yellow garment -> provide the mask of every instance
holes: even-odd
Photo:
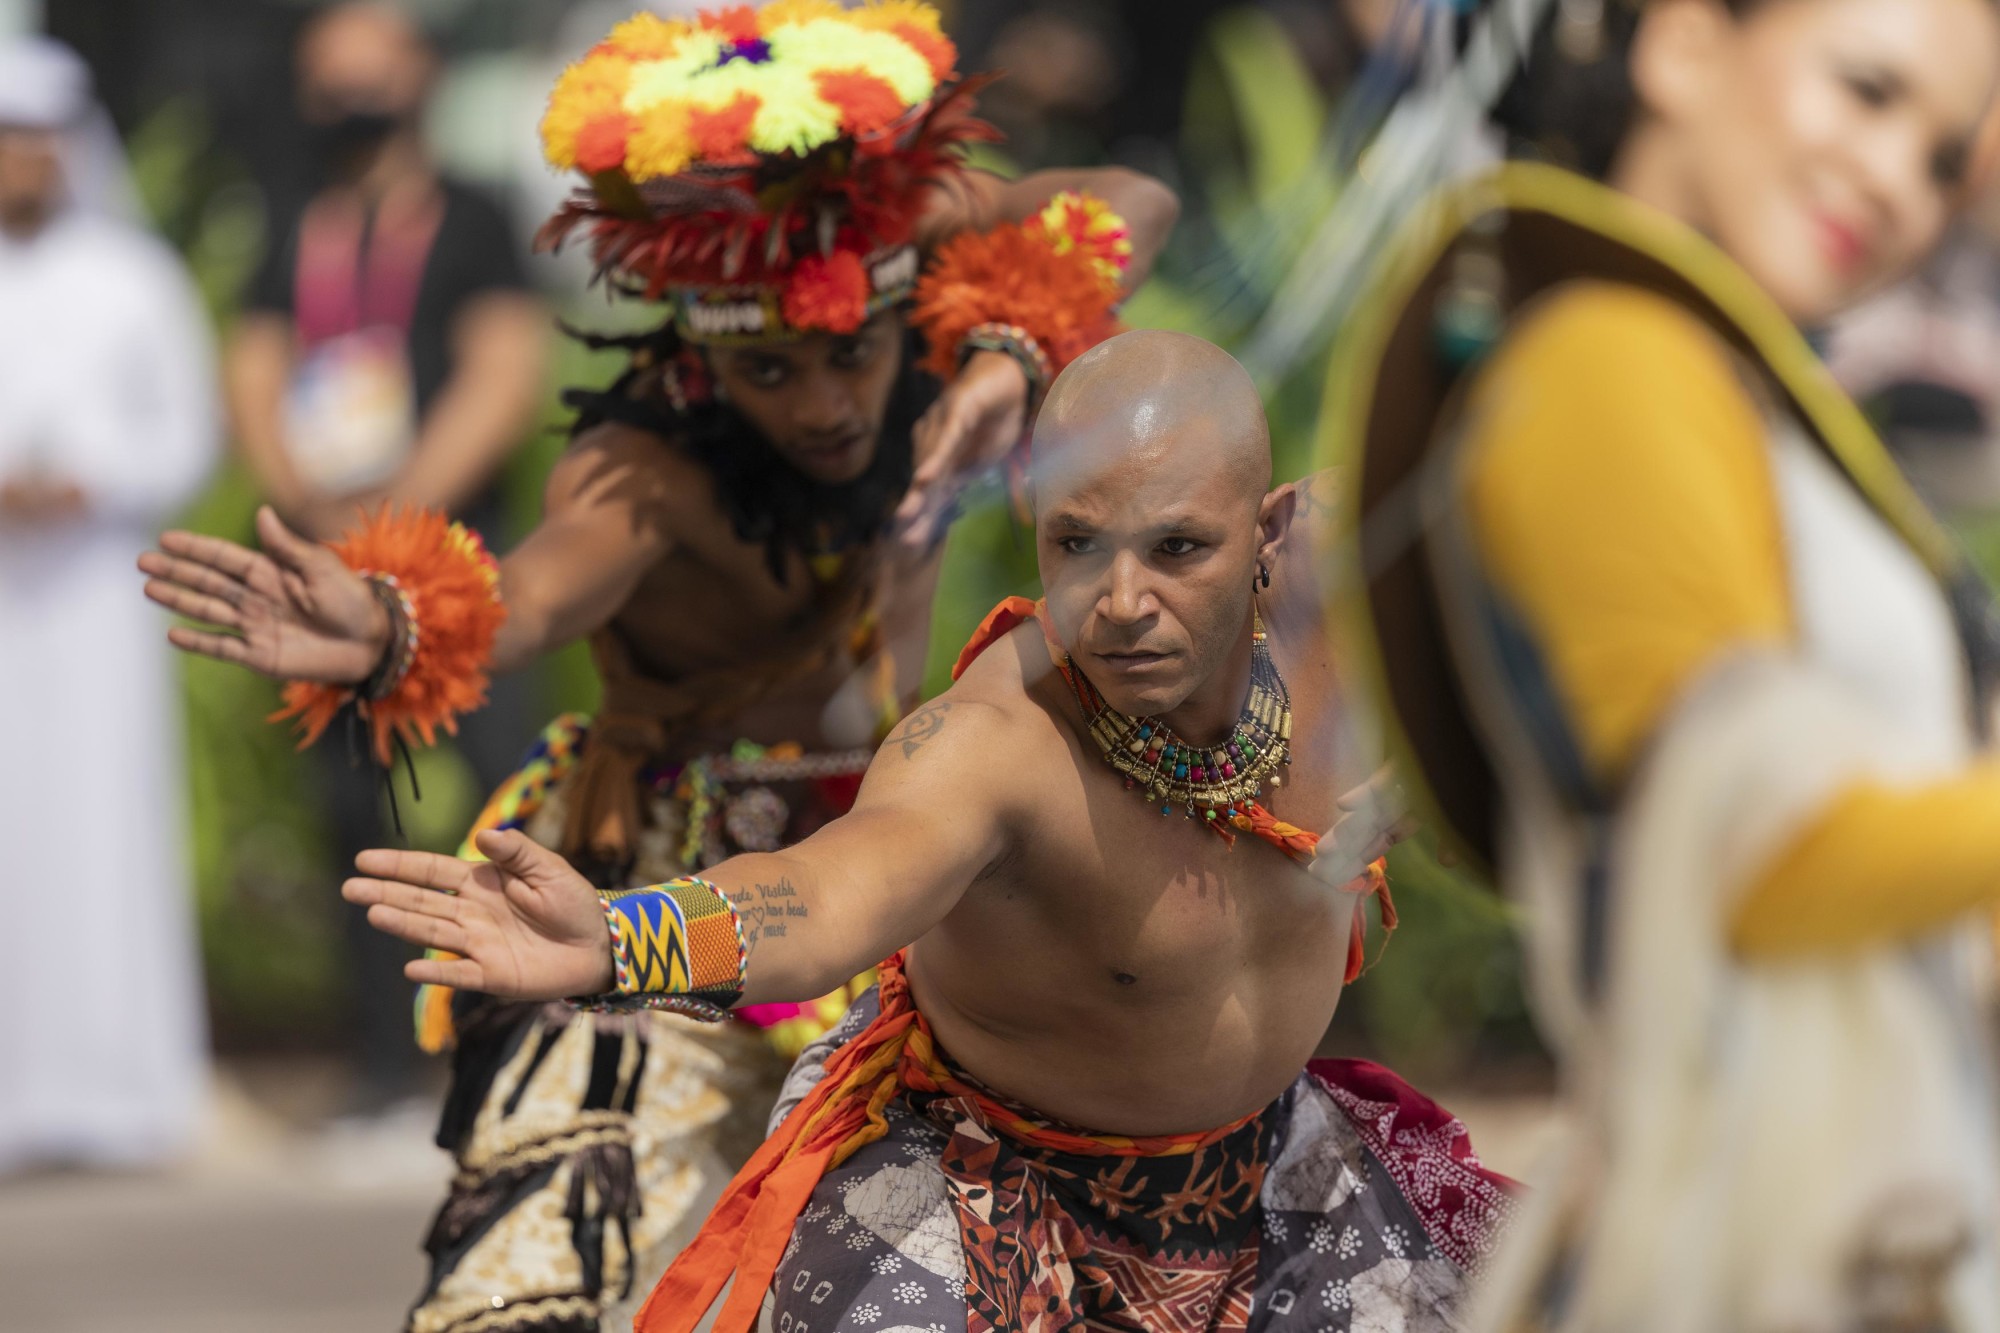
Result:
[[[1693,316],[1662,298],[1632,288],[1580,284],[1525,320],[1480,379],[1469,408],[1470,511],[1488,578],[1535,632],[1588,763],[1599,777],[1615,781],[1684,685],[1726,645],[1782,645],[1791,631],[1782,531],[1764,444],[1764,423],[1718,343]]]
[[[1586,763],[1599,781],[1617,783],[1685,688],[1721,656],[1747,648],[1783,646],[1793,634],[1783,535],[1762,414],[1722,345],[1697,319],[1665,298],[1633,288],[1580,283],[1552,299],[1511,333],[1473,390],[1467,412],[1468,513],[1487,578],[1535,639]],[[1732,923],[1734,947],[1753,956],[1838,949],[1921,935],[2000,894],[2000,764],[1985,764],[1958,778],[1911,789],[1861,782],[1844,789],[1745,892]]]

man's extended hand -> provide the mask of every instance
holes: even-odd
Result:
[[[596,890],[561,857],[512,830],[479,833],[475,844],[490,861],[481,863],[428,853],[371,849],[355,861],[364,876],[346,880],[341,893],[350,902],[367,906],[369,925],[406,941],[460,955],[454,959],[421,959],[407,964],[405,974],[411,981],[444,985],[509,999],[542,1000],[606,993],[612,989],[614,974],[609,930]]]
[[[1311,868],[1313,875],[1338,887],[1351,883],[1373,862],[1414,832],[1417,826],[1392,767],[1384,764],[1366,782],[1339,796],[1337,803],[1341,813],[1332,828],[1323,835]]]
[[[894,516],[903,541],[914,546],[929,546],[958,489],[981,471],[1001,461],[1020,442],[1027,425],[1029,380],[1019,364],[1005,352],[979,351],[973,354],[949,387],[914,427],[915,468],[910,488]]]
[[[389,619],[365,580],[346,568],[330,548],[295,535],[267,505],[257,514],[257,529],[264,551],[257,552],[220,538],[174,530],[161,535],[159,551],[143,553],[137,564],[148,577],[146,597],[173,611],[226,632],[176,627],[169,630],[169,641],[183,650],[239,664],[273,678],[352,684],[367,678],[388,648]]]

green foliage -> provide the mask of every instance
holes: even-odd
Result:
[[[198,909],[211,1006],[223,1037],[256,1040],[308,1037],[325,1028],[325,1016],[338,992],[334,943],[338,937],[338,909],[324,836],[313,816],[306,785],[310,777],[284,731],[263,721],[279,704],[277,686],[229,664],[184,656],[187,752]],[[256,498],[243,471],[230,466],[185,518],[188,527],[241,541],[249,541]]]

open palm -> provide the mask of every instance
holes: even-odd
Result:
[[[138,568],[149,576],[145,589],[148,599],[214,629],[170,628],[169,641],[183,650],[239,664],[272,678],[350,684],[366,680],[387,647],[389,620],[366,581],[348,569],[330,548],[297,536],[266,506],[256,517],[262,552],[216,537],[180,531],[162,534],[159,549],[141,555]]]
[[[369,925],[403,940],[458,956],[413,961],[404,969],[410,980],[480,992],[508,999],[543,1000],[602,993],[611,990],[614,976],[609,932],[596,890],[564,860],[518,831],[479,833],[475,843],[488,862],[473,862],[430,853],[376,849],[362,853],[355,862],[363,874],[343,884],[343,898],[367,907]]]

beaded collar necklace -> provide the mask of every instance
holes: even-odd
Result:
[[[1190,820],[1200,814],[1205,822],[1234,821],[1255,805],[1264,785],[1282,787],[1281,766],[1288,765],[1292,722],[1288,691],[1274,665],[1260,618],[1253,625],[1251,684],[1243,712],[1227,740],[1216,746],[1191,745],[1155,719],[1134,719],[1110,707],[1067,655],[1061,671],[1076,697],[1091,737],[1108,764],[1125,777],[1125,787],[1142,791],[1167,816],[1180,804]]]

